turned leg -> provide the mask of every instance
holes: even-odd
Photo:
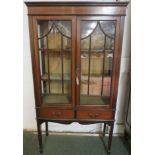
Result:
[[[103,136],[105,136],[106,127],[106,123],[104,123],[103,132]]]
[[[38,119],[37,122],[38,135],[39,145],[39,149],[40,153],[43,153],[43,149],[42,140],[42,134],[41,127],[41,123]]]
[[[110,125],[110,130],[108,144],[108,152],[110,153],[112,141],[113,131],[114,126],[114,122],[111,122]]]
[[[48,136],[48,121],[45,122],[46,132],[46,136]]]

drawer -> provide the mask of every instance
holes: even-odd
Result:
[[[45,109],[41,108],[43,109],[39,109],[39,117],[43,118],[47,119],[45,118],[50,119],[72,119],[74,116],[74,112],[71,110],[57,110]]]
[[[113,111],[99,111],[85,110],[80,110],[82,111],[77,111],[77,118],[80,119],[102,119],[109,120],[113,118]]]

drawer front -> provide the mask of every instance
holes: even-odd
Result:
[[[40,109],[39,112],[39,117],[43,118],[47,119],[45,118],[50,119],[72,119],[74,116],[74,112],[71,110],[58,110],[44,109]]]
[[[80,119],[103,119],[108,120],[113,119],[113,111],[95,111],[87,110],[83,110],[81,111],[77,111],[77,118]]]

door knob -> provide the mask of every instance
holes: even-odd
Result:
[[[79,85],[79,81],[78,74],[79,68],[77,66],[76,71],[76,84]]]
[[[76,84],[79,85],[79,79],[76,75]]]

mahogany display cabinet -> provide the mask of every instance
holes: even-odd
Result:
[[[103,132],[104,137],[106,126],[109,126],[109,138],[107,146],[107,151],[110,152],[115,118],[116,104],[118,88],[119,74],[124,22],[128,2],[102,2],[96,1],[94,2],[25,2],[28,8],[29,26],[33,75],[35,98],[36,114],[40,152],[43,152],[41,124],[45,122],[46,130],[46,135],[48,135],[48,122],[54,122],[66,124],[77,122],[83,124],[104,123]]]

